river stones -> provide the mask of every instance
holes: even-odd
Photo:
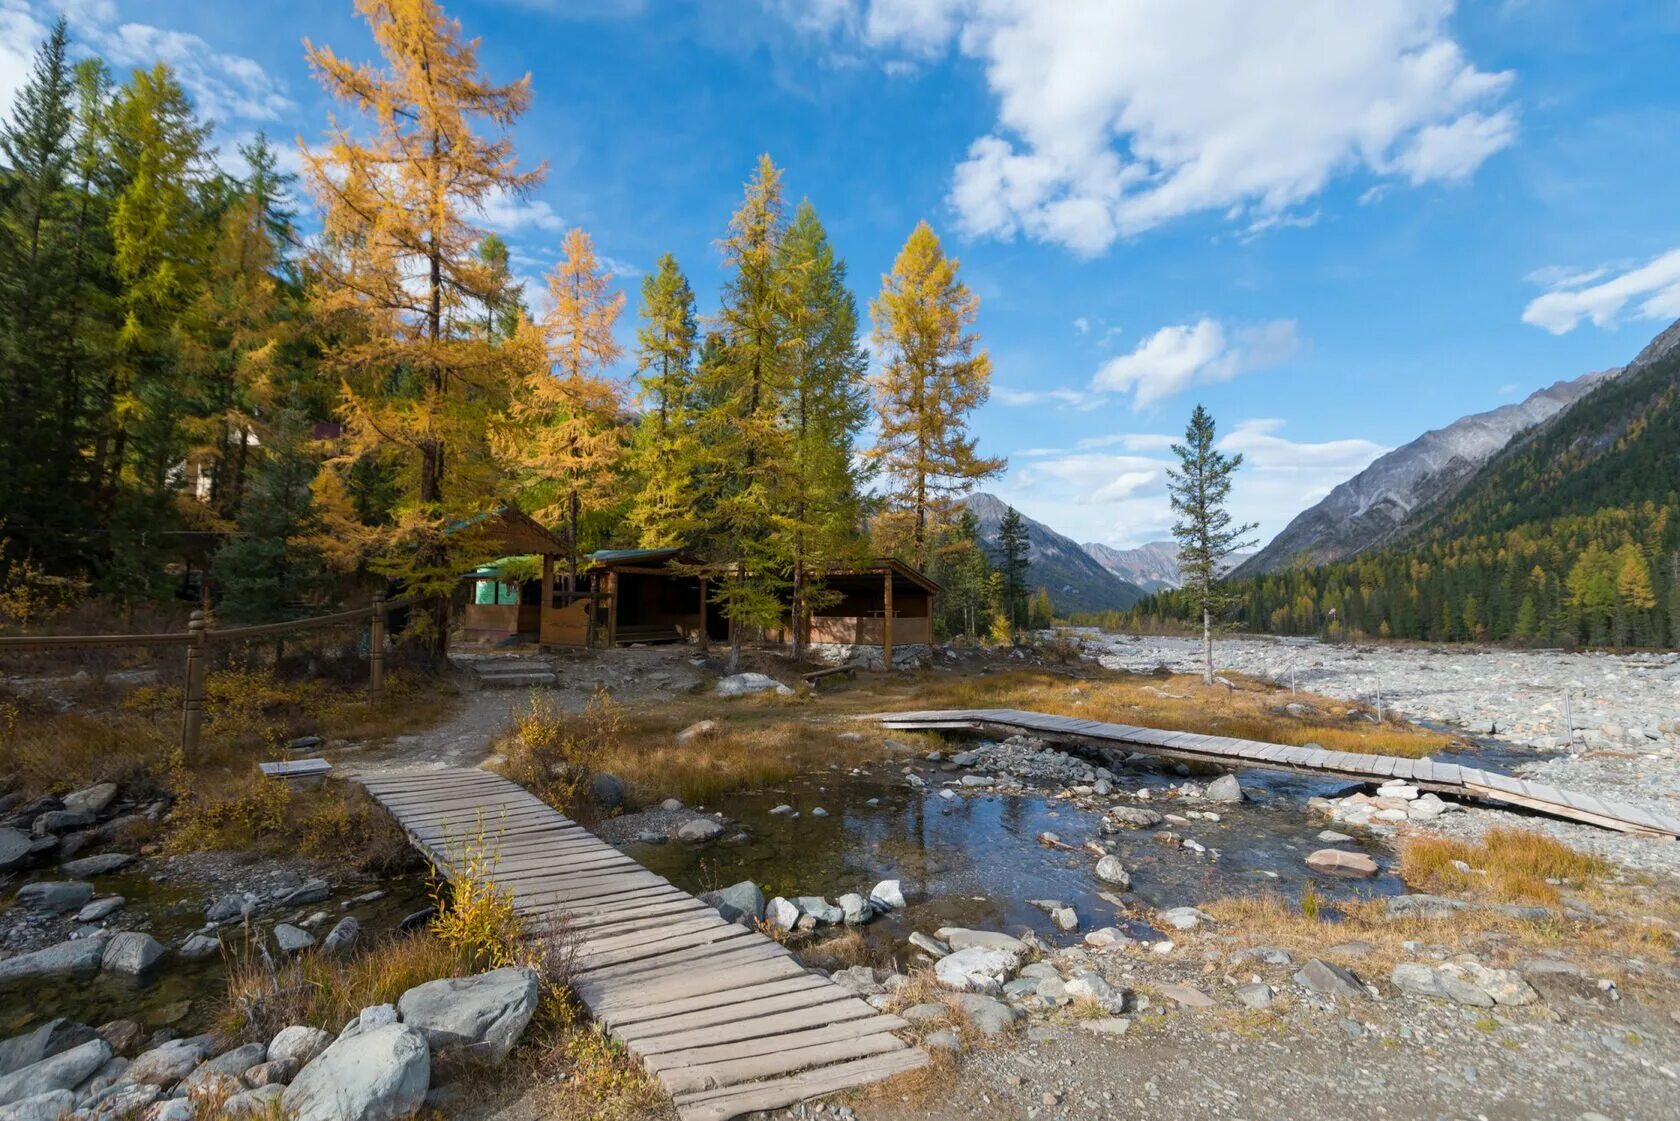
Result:
[[[165,955],[165,948],[149,934],[142,932],[127,931],[116,934],[109,939],[102,955],[102,968],[107,972],[129,976],[139,976],[150,970]]]
[[[42,881],[23,885],[18,891],[16,898],[18,904],[28,910],[48,914],[58,914],[78,910],[91,899],[93,892],[92,884],[80,881]]]
[[[204,1049],[201,1043],[185,1039],[179,1039],[166,1042],[136,1057],[125,1072],[125,1080],[129,1082],[151,1084],[167,1089],[179,1082],[194,1070],[204,1059]]]
[[[1491,1007],[1495,1005],[1525,1005],[1538,999],[1537,993],[1516,971],[1489,968],[1472,960],[1433,965],[1421,963],[1403,963],[1396,965],[1390,976],[1391,983],[1409,995],[1429,997],[1477,1007]]]
[[[1378,874],[1381,868],[1368,854],[1336,849],[1320,849],[1311,854],[1304,860],[1308,867],[1322,873],[1349,878],[1369,878]]]
[[[951,999],[973,1027],[983,1036],[994,1036],[1007,1033],[1017,1022],[1025,1017],[1024,1011],[982,994],[964,992]]]
[[[1234,775],[1227,774],[1215,780],[1207,786],[1204,795],[1207,800],[1224,803],[1239,803],[1244,801],[1245,797],[1238,781]]]
[[[937,961],[934,967],[936,979],[946,987],[958,991],[991,994],[1001,993],[1004,982],[1019,965],[1023,955],[1021,951],[1007,949],[975,947],[956,951]]]
[[[1125,1011],[1129,993],[1125,990],[1118,988],[1097,973],[1085,971],[1064,983],[1064,993],[1072,1000],[1088,999],[1114,1014]]]
[[[724,829],[720,822],[707,818],[696,818],[682,824],[678,829],[676,835],[679,841],[694,843],[701,843],[711,841],[722,835]]]
[[[1095,873],[1099,879],[1117,886],[1124,890],[1129,889],[1131,885],[1131,876],[1120,859],[1113,855],[1107,855],[1098,860],[1095,869]]]
[[[1352,997],[1369,995],[1367,989],[1357,976],[1340,966],[1316,958],[1308,961],[1305,966],[1294,974],[1294,980],[1308,990],[1323,996],[1336,997]]]
[[[899,910],[905,908],[907,904],[901,888],[901,882],[895,878],[878,882],[869,894],[869,902],[881,910]]]
[[[66,795],[62,799],[64,810],[87,813],[96,815],[104,812],[110,806],[117,796],[118,788],[115,783],[103,782]]]
[[[54,1018],[24,1034],[0,1041],[0,1078],[95,1038],[95,1031],[82,1024],[63,1018]]]
[[[792,902],[779,896],[770,900],[766,906],[765,917],[768,924],[774,929],[785,932],[793,930],[797,924],[800,917],[799,908]]]
[[[537,972],[525,967],[508,967],[469,977],[437,980],[411,988],[398,999],[398,1011],[405,1024],[422,1032],[431,1050],[500,1065],[520,1038],[536,1009],[540,992]]]
[[[103,936],[70,940],[19,956],[0,961],[0,982],[55,976],[91,976],[99,971],[105,940]]]
[[[335,1042],[302,1070],[281,1097],[282,1108],[293,1121],[384,1121],[414,1113],[423,1104],[430,1079],[430,1051],[425,1034],[402,1024],[387,1024]]]
[[[0,872],[9,872],[23,865],[32,855],[34,842],[30,836],[13,827],[0,827]]]
[[[721,916],[728,921],[741,923],[750,927],[765,918],[766,902],[762,891],[754,881],[746,880],[716,891],[703,894],[697,898],[716,908]]]
[[[712,719],[703,719],[679,731],[674,738],[676,743],[680,746],[688,746],[699,740],[715,736],[719,731],[719,725],[717,721]]]
[[[935,931],[935,936],[957,951],[976,948],[983,949],[1003,949],[1024,957],[1029,949],[1025,942],[1004,933],[955,927],[942,927]]]
[[[288,956],[294,955],[315,945],[315,938],[301,927],[286,923],[280,923],[275,926],[273,932],[276,943],[282,953]]]
[[[329,954],[337,954],[345,952],[354,946],[359,937],[361,929],[359,922],[352,916],[346,916],[337,922],[321,942],[321,952]]]
[[[92,923],[101,921],[122,908],[127,903],[123,896],[118,895],[94,900],[83,907],[75,916],[77,923]]]
[[[291,1061],[299,1068],[308,1064],[332,1043],[333,1037],[326,1031],[309,1026],[295,1025],[283,1029],[270,1041],[266,1054],[268,1061]]]

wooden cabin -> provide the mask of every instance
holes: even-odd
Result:
[[[555,565],[568,554],[564,539],[517,509],[507,506],[449,528],[450,535],[464,535],[472,547],[483,555],[502,558],[482,565],[462,577],[471,587],[462,615],[463,637],[469,641],[494,642],[523,638],[533,641],[549,641],[546,635],[556,633],[570,613],[577,615],[580,623],[586,619],[584,605],[571,605],[571,597],[555,594]]]
[[[726,622],[709,609],[710,576],[701,571],[703,562],[677,548],[604,550],[589,554],[587,574],[599,594],[597,623],[608,646],[647,643],[692,642],[704,647],[712,640],[726,640],[728,635]]]
[[[897,559],[881,558],[864,565],[830,568],[821,577],[826,590],[840,594],[838,601],[814,611],[805,624],[808,643],[843,647],[877,647],[882,649],[882,664],[891,666],[894,646],[931,645],[933,638],[933,612],[940,586],[917,569]]]

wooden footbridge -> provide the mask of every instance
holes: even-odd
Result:
[[[537,927],[557,923],[575,944],[571,987],[608,1031],[635,1053],[673,1096],[681,1121],[720,1121],[866,1085],[927,1064],[928,1055],[893,1034],[909,1025],[879,1011],[824,976],[808,971],[776,941],[721,917],[718,911],[644,868],[506,778],[477,769],[443,768],[361,776],[360,780],[443,874],[452,875],[475,857],[494,883],[511,893],[517,910]]]
[[[1092,721],[1037,712],[999,709],[880,713],[870,718],[889,728],[912,730],[963,729],[996,729],[1008,733],[1025,733],[1051,739],[1089,741],[1099,745],[1229,768],[1252,767],[1285,770],[1365,781],[1407,780],[1426,790],[1513,805],[1562,818],[1629,833],[1643,834],[1670,840],[1680,837],[1680,819],[1619,802],[1609,801],[1464,765],[1380,755],[1344,752]]]

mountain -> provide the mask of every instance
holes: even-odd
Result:
[[[1030,569],[1028,577],[1029,586],[1047,588],[1056,611],[1066,613],[1127,609],[1145,597],[1144,589],[1113,574],[1072,540],[1023,515],[1022,519],[1028,535]],[[998,528],[1009,505],[989,493],[977,492],[966,499],[966,507],[974,512],[979,522],[981,543],[995,559],[998,555]]]
[[[1184,581],[1177,561],[1178,547],[1175,541],[1156,541],[1131,549],[1118,549],[1099,543],[1087,543],[1081,548],[1106,569],[1123,580],[1141,587],[1148,593],[1181,587]],[[1227,560],[1226,570],[1242,565],[1253,554],[1245,551],[1232,554]]]
[[[1602,383],[1621,374],[1627,367],[1592,373],[1539,390],[1520,403],[1461,418],[1446,427],[1431,431],[1379,458],[1361,472],[1332,490],[1323,500],[1295,517],[1278,536],[1236,570],[1238,577],[1252,577],[1296,565],[1314,565],[1343,560],[1393,540],[1408,522],[1451,496],[1482,467],[1512,443],[1513,438],[1553,419]]]

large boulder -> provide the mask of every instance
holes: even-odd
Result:
[[[63,1018],[55,1018],[41,1024],[31,1031],[0,1042],[0,1076],[4,1076],[96,1038],[94,1030],[82,1024]]]
[[[1027,944],[1012,936],[999,932],[953,927],[941,927],[935,933],[937,938],[954,950],[977,949],[1002,949],[1024,957],[1028,950]]]
[[[962,993],[952,998],[953,1002],[976,1031],[985,1036],[996,1036],[1008,1032],[1015,1023],[1025,1018],[1025,1012],[986,995],[978,993]]]
[[[800,916],[799,908],[792,902],[783,897],[778,896],[770,900],[766,907],[766,921],[775,929],[786,932],[794,929]]]
[[[716,908],[723,918],[732,922],[740,922],[750,926],[762,920],[765,915],[766,901],[761,889],[753,881],[747,880],[716,891],[706,893],[698,897],[704,902]]]
[[[119,789],[115,783],[103,782],[66,795],[61,799],[65,810],[88,813],[97,815],[104,812],[116,798]]]
[[[907,904],[902,891],[901,882],[895,878],[878,882],[869,894],[869,902],[881,911],[904,909]]]
[[[51,914],[59,914],[78,910],[92,898],[93,887],[90,883],[75,881],[40,881],[23,885],[17,892],[17,904],[28,910]]]
[[[335,924],[322,941],[321,946],[322,953],[337,954],[345,952],[354,946],[359,937],[361,929],[359,922],[352,916],[346,916]]]
[[[688,746],[701,739],[715,736],[720,731],[717,721],[710,719],[704,719],[686,727],[676,734],[675,741],[679,746]]]
[[[1225,803],[1239,803],[1246,800],[1237,778],[1233,775],[1224,775],[1210,783],[1205,790],[1205,796],[1208,800]]]
[[[997,948],[991,949],[977,947],[957,951],[937,961],[934,967],[936,979],[944,986],[959,991],[996,994],[1001,992],[1004,984],[1021,962],[1022,955],[1019,951]]]
[[[117,852],[108,852],[66,861],[60,865],[60,870],[66,875],[79,879],[110,874],[124,868],[133,863],[136,858],[133,854]]]
[[[29,1098],[55,1091],[73,1089],[98,1071],[112,1056],[110,1047],[101,1039],[95,1038],[40,1060],[0,1078],[0,1105],[19,1102]]]
[[[1322,996],[1348,998],[1368,995],[1368,990],[1359,978],[1343,967],[1316,958],[1308,961],[1294,976],[1294,980],[1308,990]]]
[[[154,1085],[167,1089],[188,1076],[205,1058],[205,1049],[202,1042],[189,1039],[178,1039],[166,1042],[136,1057],[125,1072],[125,1081]]]
[[[1473,961],[1457,961],[1434,965],[1419,963],[1402,963],[1395,966],[1390,979],[1402,991],[1412,995],[1429,997],[1477,1007],[1491,1007],[1495,1005],[1524,1005],[1537,1000],[1537,993],[1516,971],[1489,968]]]
[[[99,971],[106,939],[101,936],[71,940],[15,957],[0,961],[0,982],[55,976],[91,976]]]
[[[61,1121],[76,1105],[76,1095],[69,1089],[56,1089],[15,1102],[0,1107],[0,1121]]]
[[[773,691],[782,696],[794,695],[795,690],[763,674],[757,673],[744,673],[720,678],[715,685],[713,691],[716,695],[726,697],[735,697],[764,692]]]
[[[797,897],[793,901],[803,915],[809,916],[819,924],[831,925],[843,922],[845,912],[839,907],[830,903],[823,897],[805,896]]]
[[[431,1050],[499,1065],[516,1044],[536,1010],[541,992],[537,972],[526,967],[506,967],[471,977],[443,979],[416,986],[399,997],[397,1007],[403,1023],[424,1033]]]
[[[293,1121],[395,1121],[416,1112],[423,1104],[431,1075],[430,1049],[424,1032],[402,1024],[387,1024],[335,1042],[300,1071],[281,1097],[281,1107]]]
[[[236,1093],[246,1088],[241,1077],[253,1067],[265,1060],[266,1048],[263,1044],[254,1043],[240,1046],[204,1062],[190,1073],[182,1084],[188,1092],[199,1090],[225,1094]]]
[[[607,772],[596,772],[591,779],[591,788],[595,801],[604,808],[613,809],[623,805],[626,795],[626,784],[619,777]]]
[[[165,948],[149,934],[142,932],[127,931],[116,934],[109,939],[102,955],[102,967],[107,972],[129,976],[140,976],[152,968],[165,955]]]
[[[10,872],[26,863],[32,855],[33,847],[33,838],[12,826],[0,827],[0,872]]]
[[[1118,856],[1105,855],[1096,862],[1095,873],[1099,879],[1115,885],[1123,890],[1128,890],[1131,885],[1131,876]]]

